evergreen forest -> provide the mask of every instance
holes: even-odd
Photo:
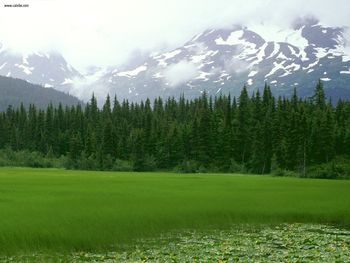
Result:
[[[238,98],[222,95],[211,97],[204,92],[201,97],[189,101],[183,96],[176,98],[147,100],[136,104],[107,97],[103,106],[99,109],[95,95],[85,106],[57,106],[50,105],[44,110],[33,105],[14,108],[10,106],[0,114],[0,166],[13,165],[40,167],[64,167],[69,169],[142,171],[155,170],[187,172],[242,172],[260,174],[294,175],[308,177],[336,178],[350,175],[350,101],[332,102],[326,98],[322,82],[319,81],[311,98],[300,98],[295,90],[290,98],[282,97],[274,98],[267,83],[262,90],[249,94],[245,86]]]

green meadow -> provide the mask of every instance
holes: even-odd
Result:
[[[350,227],[350,181],[342,180],[325,180],[230,174],[201,174],[151,173],[94,172],[51,169],[0,168],[0,254],[25,253],[32,251],[53,251],[59,253],[78,251],[107,251],[111,249],[121,248],[138,240],[149,238],[176,231],[195,230],[224,230],[239,224],[265,224],[274,225],[286,223],[300,223],[327,224],[345,227]]]

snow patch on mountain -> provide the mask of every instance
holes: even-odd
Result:
[[[309,64],[308,66],[304,67],[303,66],[303,70],[311,69],[311,68],[315,66],[319,63],[319,59],[318,59],[314,62]]]
[[[25,74],[30,75],[32,74],[32,69],[33,71],[34,67],[31,67],[24,65],[15,64],[15,66],[21,69],[22,69]]]
[[[124,77],[134,77],[141,73],[142,72],[147,70],[147,66],[143,65],[141,66],[129,71],[127,71],[116,73],[117,76]]]
[[[253,71],[255,70],[251,71],[248,75],[248,77],[253,77],[259,72],[257,71]]]
[[[243,30],[239,30],[231,33],[227,39],[228,40],[224,40],[221,36],[217,39],[215,41],[216,44],[219,45],[231,45],[244,44],[246,43],[242,38],[244,32]]]
[[[155,57],[154,57],[157,61],[158,59],[158,64],[161,66],[167,66],[167,62],[166,61],[172,58],[173,58],[178,55],[183,51],[180,50],[173,50],[173,51],[162,54]]]
[[[276,25],[260,23],[261,24],[253,24],[249,26],[250,30],[255,32],[261,36],[265,41],[269,41],[277,43],[282,42],[288,43],[296,47],[300,50],[304,50],[308,45],[308,40],[303,37],[302,34],[303,27],[297,30],[295,30],[291,28],[284,28],[284,29]]]
[[[350,74],[350,69],[347,71],[340,71],[340,74]]]
[[[285,69],[283,65],[284,65],[285,61],[283,61],[280,63],[275,62],[273,63],[274,67],[266,76],[265,74],[265,78],[266,78],[273,75],[274,74],[278,71],[281,70],[285,71]]]
[[[29,65],[28,60],[28,55],[26,54],[25,56],[24,54],[22,60],[23,64]]]
[[[316,52],[315,54],[318,59],[320,59],[325,57],[329,54],[328,50],[329,51],[328,49],[320,47],[316,48],[314,48]]]
[[[209,75],[210,77],[211,73],[201,71],[197,77],[194,79],[198,80],[207,81],[209,80]]]
[[[191,57],[191,61],[196,64],[201,62],[207,58],[207,57],[212,56],[213,56],[218,53],[218,51],[214,51],[210,50],[204,53],[200,53],[197,55],[195,55]]]
[[[266,59],[272,58],[277,55],[277,54],[280,50],[280,44],[278,43],[271,42],[271,43],[273,46],[273,51]]]
[[[7,62],[5,62],[0,66],[0,70],[6,66]]]
[[[65,80],[60,84],[64,85],[68,84],[72,84],[75,82],[71,79],[65,78]]]
[[[265,54],[265,49],[267,48],[268,44],[266,41],[257,53],[255,57],[256,57],[255,61],[251,63],[251,66],[257,65],[264,60]]]

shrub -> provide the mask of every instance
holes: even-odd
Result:
[[[239,164],[233,159],[231,159],[231,163],[229,168],[229,172],[232,173],[239,173],[246,172],[246,170],[244,166],[244,165]]]
[[[8,148],[6,149],[0,150],[0,166],[16,166],[21,167],[44,168],[52,168],[50,167],[62,168],[64,165],[61,158],[49,157],[35,151],[31,152],[27,150],[19,151],[14,151]]]
[[[272,175],[277,176],[295,177],[300,177],[300,174],[294,171],[287,170],[279,168],[277,168],[273,171]]]
[[[174,168],[174,172],[175,171],[179,173],[196,173],[198,170],[199,166],[197,162],[192,160],[185,160]]]
[[[129,161],[118,159],[116,159],[113,166],[113,170],[116,171],[132,171],[133,169],[133,163]]]
[[[342,156],[344,157],[339,157],[332,161],[324,164],[316,165],[315,165],[311,167],[307,170],[307,177],[317,178],[330,179],[349,179],[350,177],[350,159],[346,156]]]
[[[104,156],[103,161],[103,170],[112,170],[112,169],[114,165],[114,161],[111,155],[109,154],[108,154]]]
[[[157,167],[156,160],[154,156],[152,155],[146,155],[144,162],[144,165],[143,170],[146,171],[154,171]]]
[[[88,157],[86,153],[84,150],[81,154],[80,158],[76,161],[76,164],[74,164],[74,160],[72,161],[75,166],[80,169],[85,170],[96,170],[97,168],[97,162],[93,154],[89,156]]]

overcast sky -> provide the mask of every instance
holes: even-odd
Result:
[[[184,43],[194,35],[208,28],[215,27],[226,27],[230,25],[240,23],[246,25],[259,23],[272,24],[287,27],[298,17],[313,15],[319,18],[322,23],[332,26],[350,26],[350,0],[335,0],[329,1],[317,0],[153,0],[24,0],[0,0],[0,41],[8,47],[21,51],[46,50],[59,50],[72,65],[81,70],[90,65],[97,65],[104,66],[121,64],[136,50],[152,51],[167,48],[175,47]],[[5,8],[4,4],[13,3],[29,4],[29,8]]]

